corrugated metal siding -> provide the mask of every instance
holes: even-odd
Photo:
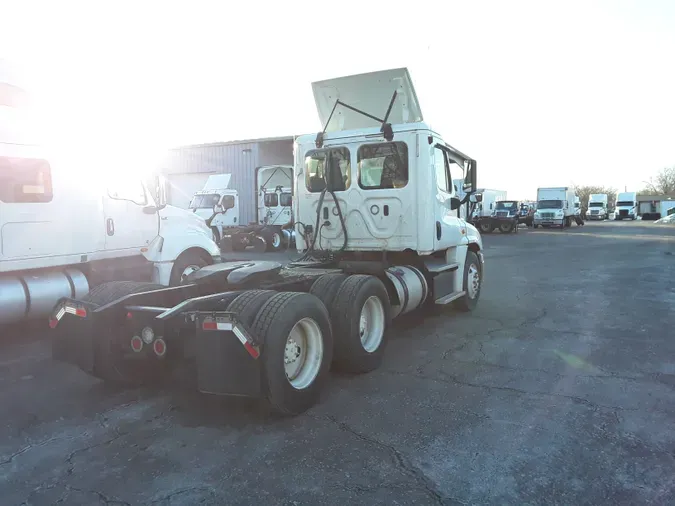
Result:
[[[196,173],[230,173],[232,177],[230,187],[238,191],[240,198],[240,222],[246,224],[256,219],[255,168],[259,166],[259,148],[258,143],[242,143],[236,144],[193,146],[171,150],[163,171],[166,175]]]

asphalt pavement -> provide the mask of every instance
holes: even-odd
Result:
[[[486,276],[478,309],[470,315],[449,311],[432,317],[407,319],[396,325],[381,369],[362,376],[333,375],[318,405],[302,416],[288,419],[274,417],[256,403],[167,390],[114,390],[68,365],[51,362],[47,332],[16,331],[14,336],[3,335],[0,362],[0,502],[4,505],[196,505],[496,504],[675,504],[675,227],[639,222],[597,222],[565,230],[522,230],[517,234],[485,236]],[[287,258],[282,253],[265,258]]]

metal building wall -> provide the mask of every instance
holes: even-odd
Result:
[[[171,150],[162,172],[170,179],[171,175],[186,174],[205,174],[228,173],[232,175],[230,187],[238,191],[240,198],[240,223],[246,224],[256,219],[255,168],[259,165],[258,158],[259,148],[257,142],[251,143],[239,143],[217,144],[184,147]]]

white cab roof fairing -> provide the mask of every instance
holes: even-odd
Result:
[[[423,118],[414,87],[407,68],[400,68],[329,79],[312,83],[312,87],[318,114],[322,125],[329,132],[379,127],[382,123],[341,105],[334,107],[337,101],[384,120],[395,90],[397,94],[387,121],[391,125],[423,122]],[[329,124],[326,124],[334,108],[335,110]]]

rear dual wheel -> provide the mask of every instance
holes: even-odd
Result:
[[[250,327],[252,332],[263,344],[264,348],[260,358],[263,394],[273,409],[282,414],[292,415],[304,412],[316,403],[329,372],[333,350],[333,341],[329,315],[323,303],[314,295],[300,292],[278,292],[269,297],[259,309]]]

